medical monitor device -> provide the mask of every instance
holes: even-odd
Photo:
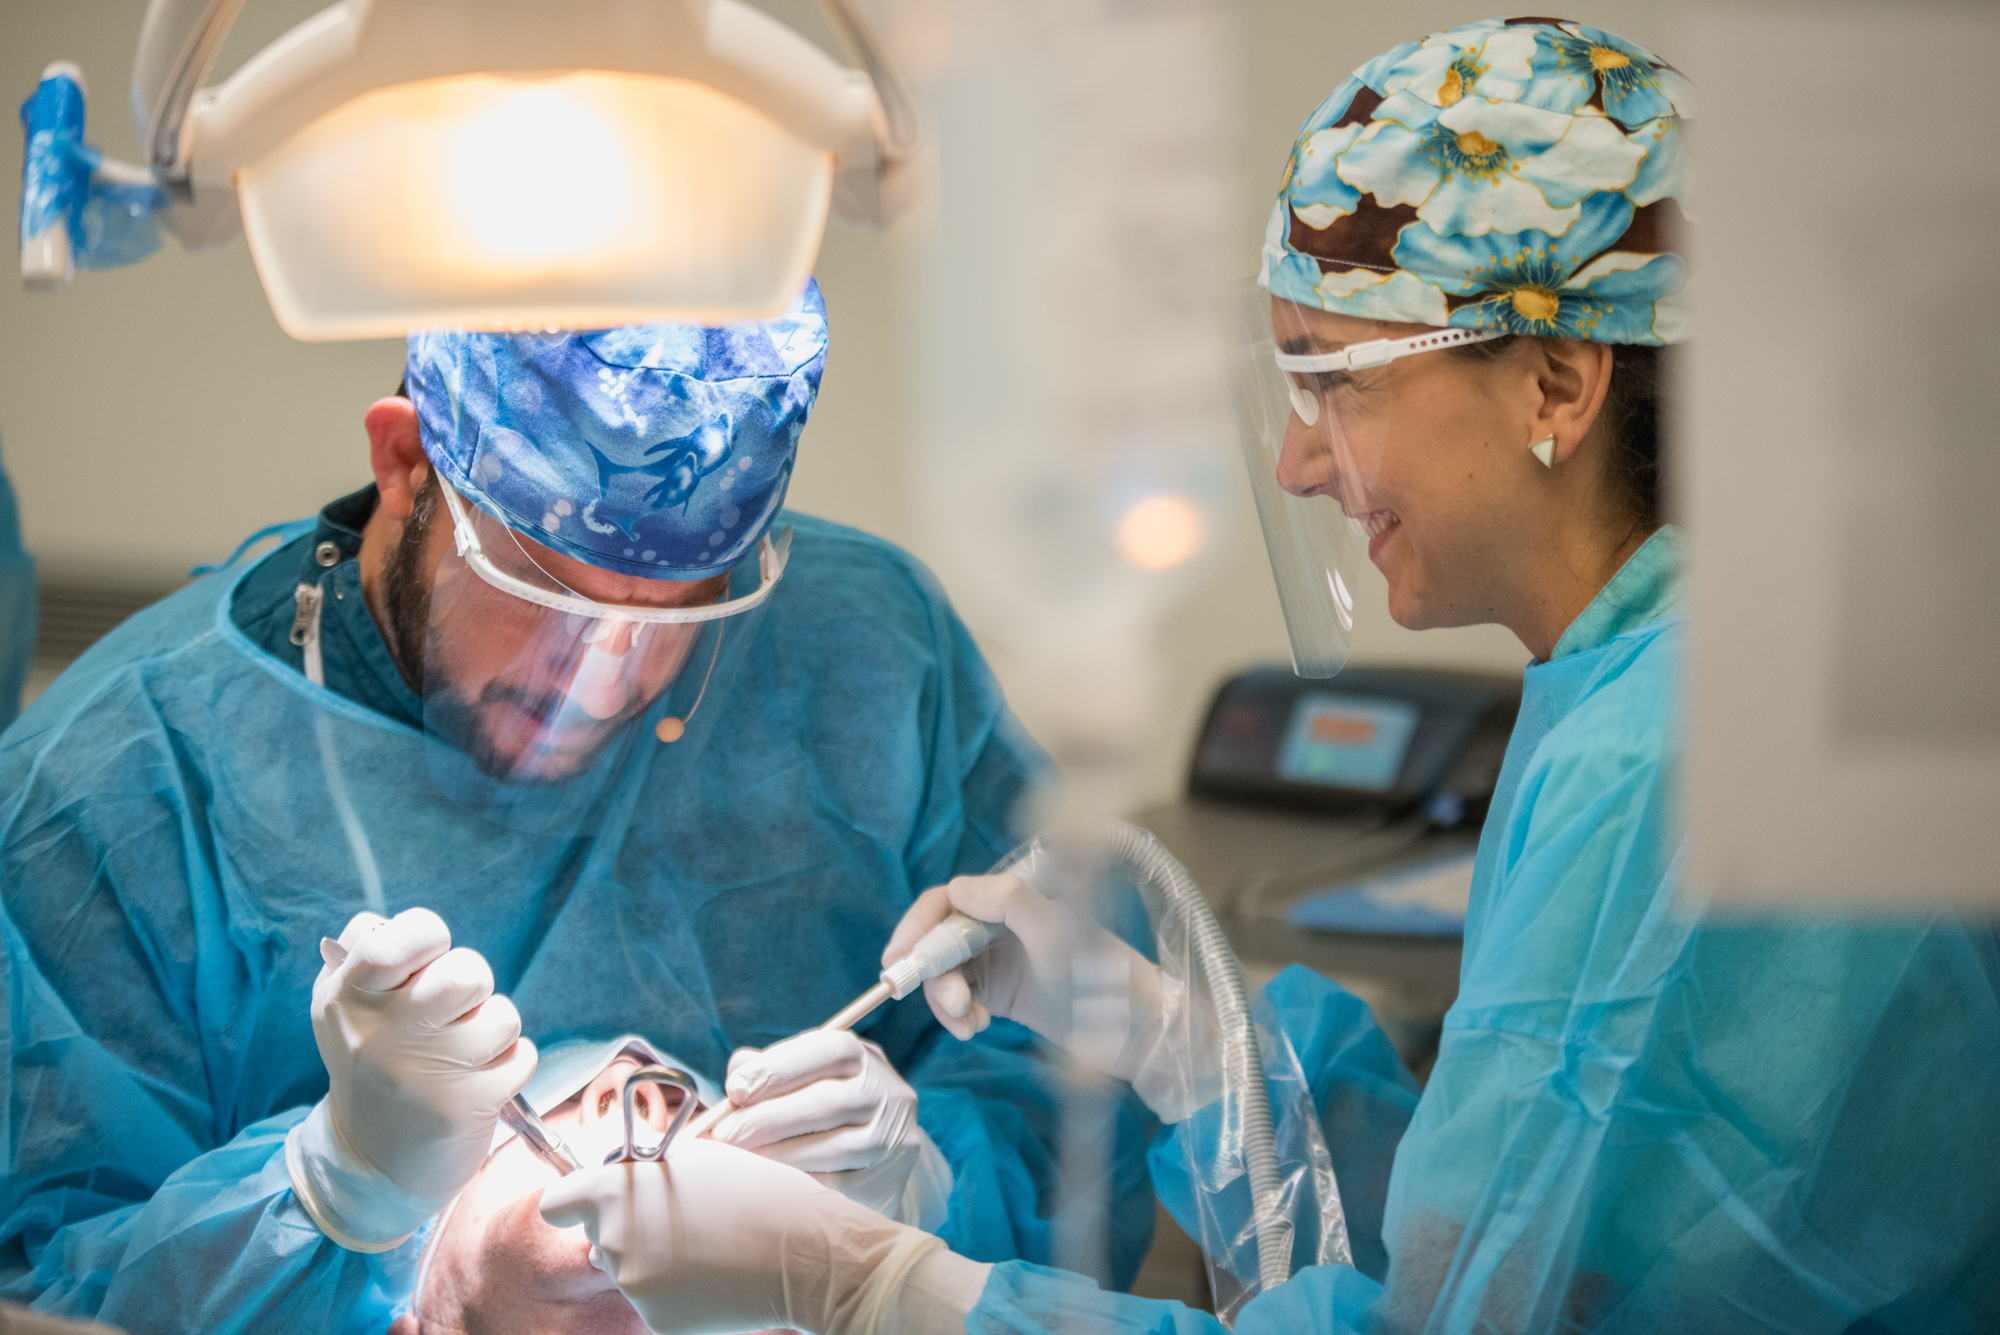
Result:
[[[133,71],[133,99],[151,178],[167,190],[166,224],[189,248],[216,245],[244,233],[277,320],[292,336],[312,340],[388,337],[436,325],[503,331],[601,327],[660,320],[724,322],[775,317],[799,293],[815,261],[828,215],[877,226],[897,212],[915,144],[915,121],[906,96],[844,0],[821,3],[863,68],[846,68],[781,22],[738,0],[340,0],[293,28],[216,87],[202,86],[243,0],[151,0]],[[68,280],[68,251],[24,253],[24,279],[42,288]],[[136,170],[107,163],[98,176]]]
[[[1372,810],[1395,816],[1424,806],[1449,815],[1447,826],[1480,816],[1493,787],[1520,700],[1519,678],[1432,669],[1349,667],[1331,681],[1302,679],[1287,668],[1257,668],[1225,681],[1213,700],[1197,741],[1188,783],[1191,796],[1258,805],[1275,805],[1330,814]]]
[[[1889,8],[1703,9],[1691,13],[1683,46],[1701,94],[1694,263],[1697,320],[1678,463],[1691,566],[1685,803],[1689,824],[1685,888],[1720,906],[1858,906],[1915,911],[2000,905],[2000,341],[1994,312],[2000,311],[2000,171],[1983,90],[2000,23],[1992,7],[1919,4]]]

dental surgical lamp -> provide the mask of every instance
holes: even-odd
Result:
[[[23,113],[29,136],[22,215],[23,281],[31,288],[60,287],[75,266],[126,262],[152,249],[151,218],[195,249],[221,244],[242,231],[279,324],[304,341],[388,337],[437,325],[493,330],[587,328],[669,319],[716,323],[777,316],[806,282],[829,212],[866,227],[891,221],[905,192],[917,135],[909,100],[845,0],[821,4],[863,68],[847,69],[784,24],[739,0],[340,0],[293,28],[216,87],[203,87],[243,0],[151,0],[133,72],[132,101],[148,161],[142,168],[107,161],[82,143],[83,85],[74,66],[53,65]],[[110,227],[148,224],[146,242],[107,259],[89,248]],[[86,217],[88,197],[108,194],[115,203]]]

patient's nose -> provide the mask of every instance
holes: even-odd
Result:
[[[612,1118],[615,1126],[622,1116],[620,1099],[626,1079],[638,1067],[632,1061],[621,1059],[599,1074],[585,1089],[580,1110],[580,1124],[587,1127],[604,1118]],[[664,1132],[684,1096],[679,1089],[651,1084],[641,1084],[634,1092],[634,1109],[638,1119],[658,1131]]]

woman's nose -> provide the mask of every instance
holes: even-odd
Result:
[[[1288,493],[1301,497],[1337,494],[1338,472],[1334,453],[1326,438],[1327,424],[1324,413],[1319,424],[1309,426],[1294,412],[1289,418],[1276,471],[1279,484]]]
[[[586,1087],[580,1109],[580,1124],[586,1128],[605,1118],[622,1119],[621,1100],[626,1077],[636,1068],[621,1062],[601,1073]],[[657,1131],[665,1131],[683,1096],[679,1090],[652,1084],[641,1084],[634,1092],[634,1109],[638,1119]]]

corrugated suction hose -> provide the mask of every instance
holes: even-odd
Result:
[[[1150,833],[1120,821],[1109,821],[1105,831],[1107,852],[1152,883],[1188,920],[1190,937],[1213,996],[1222,1043],[1224,1079],[1241,1092],[1244,1160],[1253,1202],[1261,1290],[1268,1292],[1290,1277],[1294,1228],[1282,1209],[1282,1185],[1267,1087],[1243,970],[1204,897],[1183,865]]]

